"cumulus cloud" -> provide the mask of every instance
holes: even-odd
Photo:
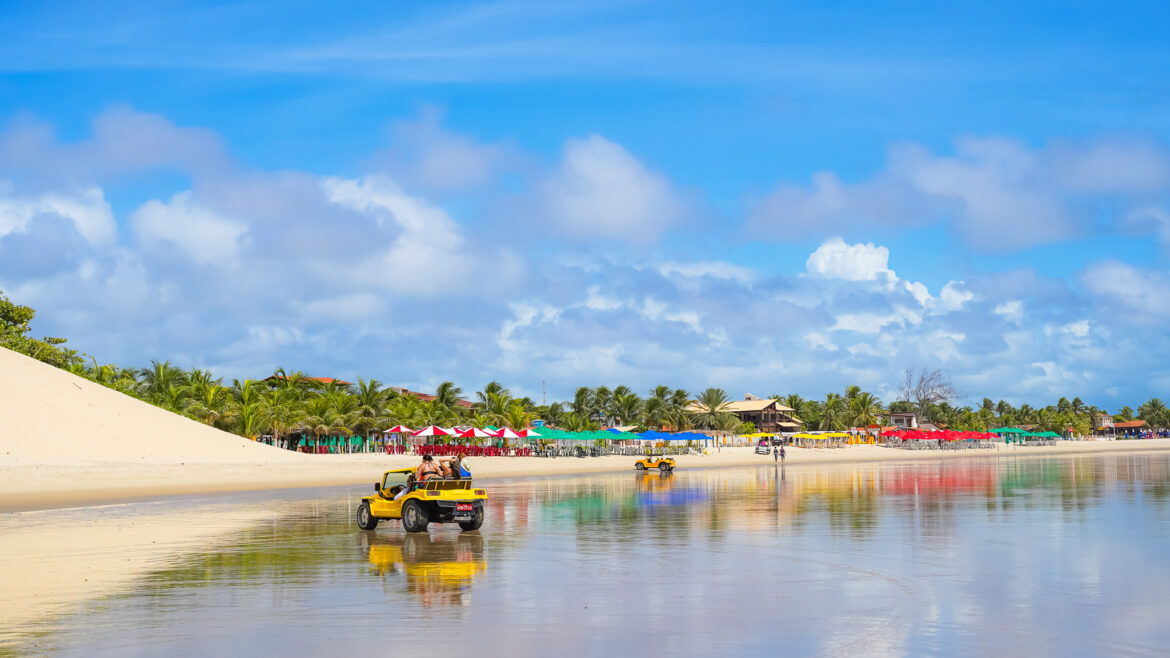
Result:
[[[1160,322],[1170,318],[1170,275],[1164,272],[1139,268],[1117,261],[1110,260],[1096,263],[1088,267],[1082,275],[1082,282],[1101,306],[1117,314],[1118,320],[1142,323]]]
[[[641,245],[650,244],[684,216],[684,205],[670,182],[662,175],[646,167],[621,146],[597,135],[582,139],[571,139],[565,145],[562,162],[557,170],[539,186],[537,209],[557,230],[572,239],[591,241],[617,240]]]
[[[392,124],[390,130],[390,144],[370,158],[373,168],[385,172],[411,189],[417,189],[425,193],[440,195],[473,191],[483,187],[504,174],[523,168],[525,158],[512,142],[484,143],[469,136],[447,130],[442,125],[443,112],[437,107],[423,107],[417,120],[399,121]]]
[[[175,195],[167,202],[152,200],[142,205],[132,216],[134,229],[139,239],[149,248],[158,243],[166,243],[179,250],[197,264],[204,265],[237,266],[239,247],[238,240],[248,229],[243,223],[222,217],[207,209],[194,205],[189,192],[182,192]]]
[[[894,278],[894,272],[888,268],[889,250],[883,246],[876,246],[872,243],[849,245],[839,236],[828,240],[810,255],[806,262],[806,272],[820,276],[855,281],[885,279]]]
[[[858,228],[874,224],[906,227],[941,220],[969,244],[982,251],[1008,251],[1078,238],[1090,231],[1102,207],[1117,208],[1106,220],[1115,225],[1132,223],[1127,217],[1155,200],[1164,200],[1170,189],[1170,150],[1160,143],[1123,139],[1107,139],[1088,142],[1056,141],[1039,148],[999,137],[971,138],[956,140],[953,154],[939,155],[917,144],[896,144],[890,148],[885,168],[867,180],[846,184],[829,171],[816,174],[808,187],[781,182],[768,196],[753,203],[749,222],[754,234],[805,235]]]
[[[157,168],[196,173],[223,171],[232,165],[223,140],[215,132],[201,128],[178,127],[164,117],[119,106],[99,114],[93,121],[91,135],[86,139],[69,143],[58,141],[51,125],[27,116],[17,118],[0,135],[0,172],[36,184],[65,181],[105,182],[132,173]]]
[[[111,210],[101,189],[94,187],[61,192],[48,192],[30,195],[20,195],[11,181],[0,180],[0,238],[12,233],[27,232],[34,222],[55,217],[67,220],[73,224],[78,234],[90,243],[98,244],[111,242],[116,233],[116,227]]]

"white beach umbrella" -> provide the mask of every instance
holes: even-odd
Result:
[[[453,433],[451,431],[437,426],[432,425],[423,428],[417,431],[413,432],[413,436],[422,437],[445,436],[449,436]]]

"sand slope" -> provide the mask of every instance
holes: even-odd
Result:
[[[227,462],[261,460],[293,460],[305,456],[255,443],[161,409],[26,356],[0,347],[0,456],[20,461],[59,462],[108,461],[154,463]]]

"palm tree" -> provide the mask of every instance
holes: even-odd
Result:
[[[491,381],[484,387],[483,391],[477,392],[477,397],[480,403],[486,403],[491,394],[502,395],[510,397],[510,392],[499,383],[496,381]]]
[[[587,418],[593,415],[595,407],[593,393],[588,387],[578,387],[575,392],[574,399],[570,404],[572,412],[583,418]]]
[[[198,377],[191,377],[191,382],[188,386],[187,390],[191,398],[186,404],[185,411],[188,415],[203,423],[214,426],[222,419],[225,413],[229,396],[229,391],[219,383],[223,380]]]
[[[606,386],[599,386],[594,389],[592,394],[593,406],[594,415],[600,415],[610,412],[613,394]]]
[[[652,396],[645,401],[642,416],[643,423],[648,426],[661,429],[665,423],[669,413],[669,408],[666,401],[662,397]]]
[[[462,389],[458,387],[452,382],[448,381],[444,381],[437,388],[434,401],[440,405],[449,409],[458,410],[458,404],[462,393]]]
[[[184,372],[171,364],[170,360],[160,362],[152,359],[150,367],[141,369],[139,375],[141,379],[140,390],[142,396],[150,400],[160,399],[171,386],[182,386],[186,384]]]
[[[289,437],[294,430],[300,430],[304,428],[306,414],[299,391],[287,388],[274,388],[263,393],[267,425],[272,432],[274,443],[279,446],[284,440],[286,448],[293,449]]]
[[[309,433],[313,435],[315,446],[320,444],[321,437],[331,434],[340,433],[347,436],[351,434],[350,430],[345,426],[345,419],[337,410],[335,406],[337,398],[326,394],[318,394],[308,399],[305,411],[304,423]]]
[[[702,392],[694,402],[694,413],[698,422],[707,427],[714,427],[717,419],[720,415],[726,413],[729,406],[729,401],[724,390],[711,387]]]
[[[565,414],[563,409],[563,405],[559,402],[554,402],[548,406],[544,420],[550,425],[554,427],[559,427],[563,419]]]
[[[386,410],[387,393],[380,382],[376,379],[364,380],[359,376],[354,394],[355,404],[351,420],[354,430],[362,436],[368,438],[371,433],[382,430],[391,425]]]
[[[301,390],[310,382],[300,369],[291,373],[282,367],[276,369],[272,376],[272,385],[276,387],[290,389]]]
[[[712,422],[711,429],[728,432],[733,434],[739,431],[743,423],[735,414],[729,413],[722,413],[715,416]]]
[[[865,427],[876,424],[883,410],[880,399],[867,392],[861,392],[848,402],[850,422],[853,427]]]
[[[517,430],[525,428],[529,425],[534,415],[524,409],[524,405],[518,400],[513,400],[508,406],[503,415],[503,424]]]
[[[619,387],[615,391],[612,403],[612,413],[625,424],[638,424],[643,406],[643,402],[637,394],[624,387]]]
[[[818,428],[822,430],[843,430],[846,426],[846,415],[848,412],[848,406],[845,399],[837,393],[828,393],[826,399],[820,409],[820,416],[818,424]]]

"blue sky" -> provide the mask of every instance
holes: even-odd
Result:
[[[595,2],[405,3],[15,3],[0,4],[0,290],[39,309],[38,330],[62,335],[101,360],[135,365],[160,357],[234,377],[263,376],[277,366],[425,388],[449,378],[471,391],[496,378],[520,393],[567,397],[575,385],[725,387],[732,395],[798,392],[815,397],[856,382],[890,400],[900,372],[911,365],[943,368],[965,395],[1041,404],[1067,394],[1110,408],[1165,394],[1170,381],[1168,255],[1170,240],[1170,12],[1163,3],[718,3]]]

